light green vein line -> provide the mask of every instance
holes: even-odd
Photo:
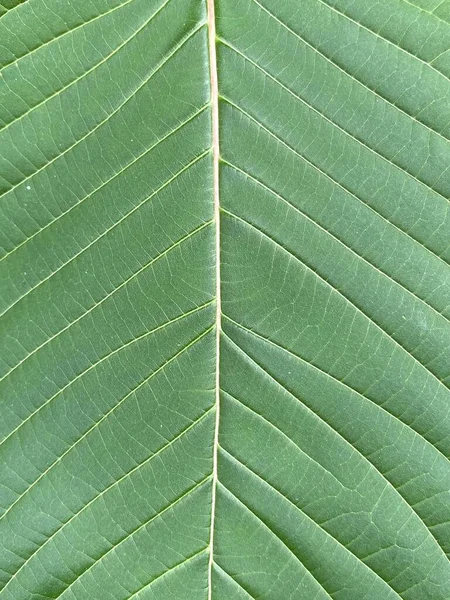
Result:
[[[148,148],[143,151],[117,172],[103,182],[97,187],[82,198],[80,199],[68,209],[60,214],[55,218],[24,240],[10,251],[0,258],[0,263],[28,242],[76,208],[103,188],[130,168],[137,162],[169,138],[176,133],[202,113],[210,105],[205,105],[191,115],[172,130],[168,132]]]
[[[0,3],[0,8],[4,8],[2,9],[6,12],[0,15],[0,20],[12,11],[16,11],[20,6],[22,6],[28,2],[28,0],[18,0],[18,4],[15,5],[9,8],[4,6],[3,3]]]
[[[408,288],[394,279],[374,264],[359,254],[328,230],[315,221],[300,209],[274,190],[258,179],[239,167],[222,158],[222,162],[226,164],[252,181],[270,193],[303,217],[334,240],[346,250],[378,272],[381,276],[386,278],[405,292],[413,297],[424,306],[431,310],[434,314],[443,319],[450,325],[450,321],[446,316],[431,305]]]
[[[282,251],[302,265],[322,281],[325,285],[342,298],[359,313],[367,319],[386,337],[394,343],[399,348],[400,348],[412,358],[414,362],[422,368],[441,386],[446,390],[450,389],[446,384],[425,365],[418,359],[406,348],[401,344],[394,337],[367,314],[339,290],[333,286],[330,282],[323,278],[321,274],[306,263],[274,239],[251,223],[229,211],[222,208],[223,212],[245,224],[249,228],[253,229],[273,244]]]
[[[228,340],[254,365],[265,375],[292,398],[303,406],[309,414],[322,423],[332,432],[358,455],[370,469],[380,476],[387,486],[393,490],[403,504],[406,505],[411,512],[432,539],[434,543],[441,553],[446,557],[445,551],[431,530],[419,514],[414,507],[386,476],[378,467],[357,448],[353,444],[347,440],[345,436],[335,429],[324,419],[306,404],[290,391],[275,377],[264,368],[229,336],[225,333]],[[221,390],[234,400],[262,419],[275,429],[301,452],[307,456],[323,469],[327,470],[305,452],[283,431],[261,414],[225,390]],[[343,486],[333,473],[330,474]]]
[[[376,149],[372,148],[336,123],[281,82],[257,63],[251,59],[226,40],[222,38],[218,38],[221,43],[240,56],[262,73],[268,78],[289,94],[307,107],[313,112],[317,114],[335,128],[367,150],[387,163],[400,172],[405,174],[418,184],[429,190],[429,191],[448,202],[450,201],[443,194],[415,176],[411,173],[381,154]]]
[[[430,63],[431,64],[435,61],[437,60],[446,54],[450,52],[450,48],[446,48],[446,49],[441,52],[441,53],[436,56],[435,57]]]
[[[41,479],[71,451],[118,408],[132,395],[136,393],[141,387],[145,385],[160,372],[164,370],[167,366],[178,359],[181,355],[206,336],[215,328],[213,324],[166,361],[116,403],[113,407],[102,416],[100,420],[96,422],[73,444],[36,479],[10,506],[0,517],[1,522],[6,516],[21,499],[35,487]]]
[[[238,467],[249,473],[252,477],[256,478],[278,495],[285,499],[292,507],[300,512],[309,521],[326,534],[326,536],[332,539],[346,552],[347,552],[357,560],[368,571],[375,575],[375,577],[381,581],[392,591],[399,597],[400,596],[385,579],[367,564],[364,562],[365,561],[350,550],[338,539],[324,528],[289,498],[271,483],[253,470],[247,465],[243,463],[238,459],[229,451],[222,447],[222,451],[236,463]],[[248,408],[244,403],[244,407]],[[239,403],[241,402],[235,399]],[[260,416],[258,413],[254,413]]]
[[[221,315],[236,326],[266,343],[280,350],[285,352],[307,366],[335,382],[340,386],[342,386],[352,393],[369,402],[380,410],[396,420],[404,427],[411,431],[421,439],[425,444],[431,448],[447,461],[447,458],[439,449],[420,433],[410,425],[406,423],[397,415],[389,411],[385,408],[369,397],[353,388],[348,384],[338,379],[330,373],[322,369],[313,363],[303,358],[286,348],[239,323],[227,315]],[[227,338],[231,340],[236,347],[244,354],[248,356],[238,344],[227,335]],[[253,358],[249,357],[254,362],[257,364]]]
[[[194,230],[176,242],[138,270],[129,277],[86,311],[55,334],[43,342],[30,353],[28,354],[5,374],[0,380],[0,383],[13,372],[29,358],[50,342],[77,322],[109,298],[113,294],[120,289],[135,277],[139,275],[142,271],[153,264],[157,260],[165,255],[181,243],[207,226],[212,223],[212,220],[202,224]],[[57,272],[53,272],[49,277],[42,281],[41,281],[39,285],[43,283]],[[62,269],[68,263],[64,263],[58,270]],[[77,258],[78,254],[77,253],[69,262]],[[89,246],[80,251],[83,252],[89,248]],[[102,236],[108,234],[107,230]],[[195,160],[198,160],[204,156],[201,156]],[[208,150],[204,155],[205,155],[210,151]],[[98,240],[94,240],[93,244]],[[186,170],[187,166],[183,169]],[[165,184],[168,185],[169,181]]]
[[[168,321],[136,337],[107,354],[95,362],[89,367],[78,374],[75,378],[70,381],[31,413],[2,440],[0,442],[0,448],[32,418],[74,383],[107,359],[139,341],[181,320],[206,308],[212,304],[215,300],[211,300]]]
[[[110,53],[92,67],[71,82],[32,107],[24,113],[12,121],[6,124],[0,131],[2,133],[10,127],[53,98],[59,95],[66,90],[94,71],[103,64],[105,63],[123,47],[138,35],[139,32],[147,26],[168,3],[171,0],[166,0],[135,32]],[[12,189],[21,183],[14,185]],[[27,178],[27,179],[33,175],[34,173]]]
[[[110,490],[132,475],[135,472],[153,460],[185,435],[198,424],[204,420],[213,411],[213,406],[199,418],[192,422],[189,426],[184,429],[168,442],[142,462],[137,465],[118,479],[112,483],[96,495],[79,510],[70,517],[67,521],[63,523],[44,541],[44,543],[33,551],[5,585],[3,591],[9,584],[26,566],[38,552],[42,550],[60,531],[66,527],[76,518],[91,506],[95,502]],[[212,476],[209,475],[206,479],[202,480],[199,485],[200,485]]]
[[[133,91],[122,103],[120,103],[114,111],[108,114],[106,118],[99,122],[94,128],[90,130],[73,144],[39,168],[1,194],[0,198],[10,193],[40,172],[47,168],[51,164],[66,154],[86,139],[107,122],[122,109],[124,105],[132,99],[167,63],[203,26],[204,28],[204,23],[199,24],[185,36],[181,40],[173,49],[170,53],[161,60],[151,72]],[[166,0],[165,5],[171,0]]]
[[[64,268],[71,263],[81,255],[118,226],[125,220],[169,185],[183,173],[207,155],[211,151],[207,149],[198,156],[185,165],[151,194],[135,206],[101,234],[94,239],[87,245],[65,262],[60,265],[57,269],[41,280],[24,294],[18,298],[7,308],[0,314],[0,318],[7,313],[17,304]]]
[[[252,596],[251,596],[247,590],[239,583],[238,583],[236,579],[229,574],[224,568],[219,565],[217,561],[214,561],[214,565],[218,571],[225,575],[227,579],[228,579],[232,582],[233,586],[237,586],[239,589],[243,591],[247,598],[252,600],[256,600],[257,599]]]
[[[23,59],[29,57],[36,52],[58,40],[76,31],[81,29],[87,25],[101,19],[131,3],[136,0],[125,0],[124,2],[118,5],[83,22],[70,29],[59,34],[29,51],[28,52],[17,57],[12,61],[3,65],[3,66],[0,70],[0,75],[3,74],[6,69],[14,66]],[[23,4],[29,0],[24,0]],[[20,3],[17,7],[22,5]]]
[[[208,546],[198,552],[180,562],[152,580],[142,588],[136,592],[126,598],[125,600],[130,600],[146,590],[151,587],[154,583],[170,574],[175,570],[184,565],[204,554],[206,555],[208,552]]]
[[[427,252],[444,264],[447,268],[450,264],[440,256],[419,240],[411,235],[408,231],[404,230],[381,214],[365,201],[336,180],[329,174],[307,158],[293,147],[283,140],[260,121],[228,98],[222,95],[220,99],[243,114],[269,135],[309,165],[335,185],[366,207],[375,215],[384,221],[387,225],[396,229],[401,235],[406,237],[416,243]],[[222,162],[227,162],[225,159],[221,158]]]
[[[449,26],[449,22],[447,20],[443,19],[437,15],[435,11],[443,4],[445,3],[445,0],[442,0],[438,6],[432,11],[430,11],[417,5],[413,3],[408,0],[401,0],[405,3],[413,7],[417,10],[421,12],[423,12],[430,15],[438,20],[443,23],[448,27]]]
[[[431,134],[435,134],[447,142],[449,142],[450,138],[448,138],[440,132],[418,119],[399,106],[389,100],[375,89],[372,89],[361,80],[346,70],[299,34],[270,11],[257,0],[250,0],[258,6],[272,19],[319,55],[323,57],[328,63],[332,65],[359,85],[364,87],[368,91],[382,100],[407,117],[413,120],[419,125],[427,129]]]
[[[175,506],[193,492],[194,492],[208,480],[210,476],[209,476],[203,480],[169,505],[152,518],[142,524],[130,533],[111,548],[84,571],[61,593],[53,600],[57,600],[63,596],[70,590],[77,581],[87,573],[96,565],[112,552],[117,550],[120,545],[129,539],[141,530],[152,523],[156,519],[160,518],[164,514]],[[202,549],[197,553],[199,554],[207,551],[207,547]]]
[[[443,73],[439,70],[434,67],[429,63],[425,61],[418,56],[401,47],[395,43],[388,39],[375,32],[361,23],[360,23],[351,17],[328,4],[325,0],[316,0],[326,7],[331,11],[352,22],[357,26],[362,28],[381,40],[386,43],[394,47],[398,50],[406,54],[411,57],[420,62],[425,66],[427,66],[434,71],[441,77],[450,82],[450,79]],[[420,8],[414,5],[418,9]]]
[[[0,131],[2,133],[10,127],[28,115],[36,109],[53,98],[59,95],[67,89],[74,85],[89,74],[105,63],[115,54],[129,42],[136,37],[141,30],[145,28],[170,1],[171,0],[165,0],[161,6],[130,36],[110,53],[92,67],[86,71],[84,73],[56,92],[35,105],[15,119],[4,126]],[[16,184],[15,188],[20,184]]]
[[[233,499],[240,505],[242,506],[261,523],[266,530],[285,548],[287,549],[289,553],[301,566],[304,570],[306,575],[308,575],[325,593],[329,598],[333,598],[330,594],[313,574],[312,572],[308,570],[298,557],[293,551],[271,528],[239,498],[227,487],[221,482],[219,482],[220,487]]]
[[[322,475],[325,471],[341,488],[341,490],[352,491],[354,490],[345,486],[336,476],[336,475],[315,459],[310,456],[295,442],[285,433],[271,422],[263,415],[259,413],[240,400],[239,400],[229,392],[222,388],[220,390],[237,403],[258,417],[282,435],[287,441],[289,445],[295,447],[295,449],[318,467]],[[238,350],[244,357],[259,369],[266,376],[276,383],[278,387],[285,391],[298,402],[301,402],[270,374],[266,371],[250,356],[226,333],[222,333]],[[310,412],[317,418],[321,420],[310,408],[304,405],[306,409]],[[334,433],[341,437],[337,432],[330,427]]]

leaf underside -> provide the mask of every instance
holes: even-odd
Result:
[[[207,0],[1,0],[0,5],[0,173],[1,239],[0,600],[230,600],[388,600],[448,600],[450,593],[450,4],[449,0],[282,0],[215,0],[216,64],[210,64]],[[218,75],[219,197],[215,193],[210,72]],[[213,209],[220,199],[220,225]],[[215,291],[220,269],[220,298]]]

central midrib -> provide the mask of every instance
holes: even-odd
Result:
[[[209,41],[209,58],[211,101],[212,129],[213,186],[214,216],[215,229],[216,289],[216,351],[215,374],[215,421],[213,451],[211,510],[208,573],[208,600],[212,600],[212,574],[214,559],[213,555],[216,503],[218,455],[218,442],[220,415],[220,397],[219,378],[220,356],[221,310],[220,248],[220,214],[219,191],[219,122],[218,99],[218,84],[216,50],[216,36],[214,0],[207,0],[208,35]]]

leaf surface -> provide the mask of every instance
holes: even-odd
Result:
[[[0,600],[111,600],[228,599],[445,600],[450,596],[450,65],[450,11],[448,2],[393,0],[351,3],[340,0],[103,0],[78,3],[56,0],[30,0],[0,5],[0,142],[1,270]]]

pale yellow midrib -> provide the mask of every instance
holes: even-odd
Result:
[[[220,214],[219,191],[219,124],[218,101],[218,85],[216,51],[216,37],[214,0],[207,0],[210,76],[211,96],[212,132],[213,182],[214,215],[215,229],[216,283],[216,352],[215,375],[215,421],[213,453],[212,490],[208,574],[208,600],[212,600],[212,572],[214,560],[213,556],[217,484],[218,438],[220,417],[219,376],[220,354],[221,310],[220,265]]]

